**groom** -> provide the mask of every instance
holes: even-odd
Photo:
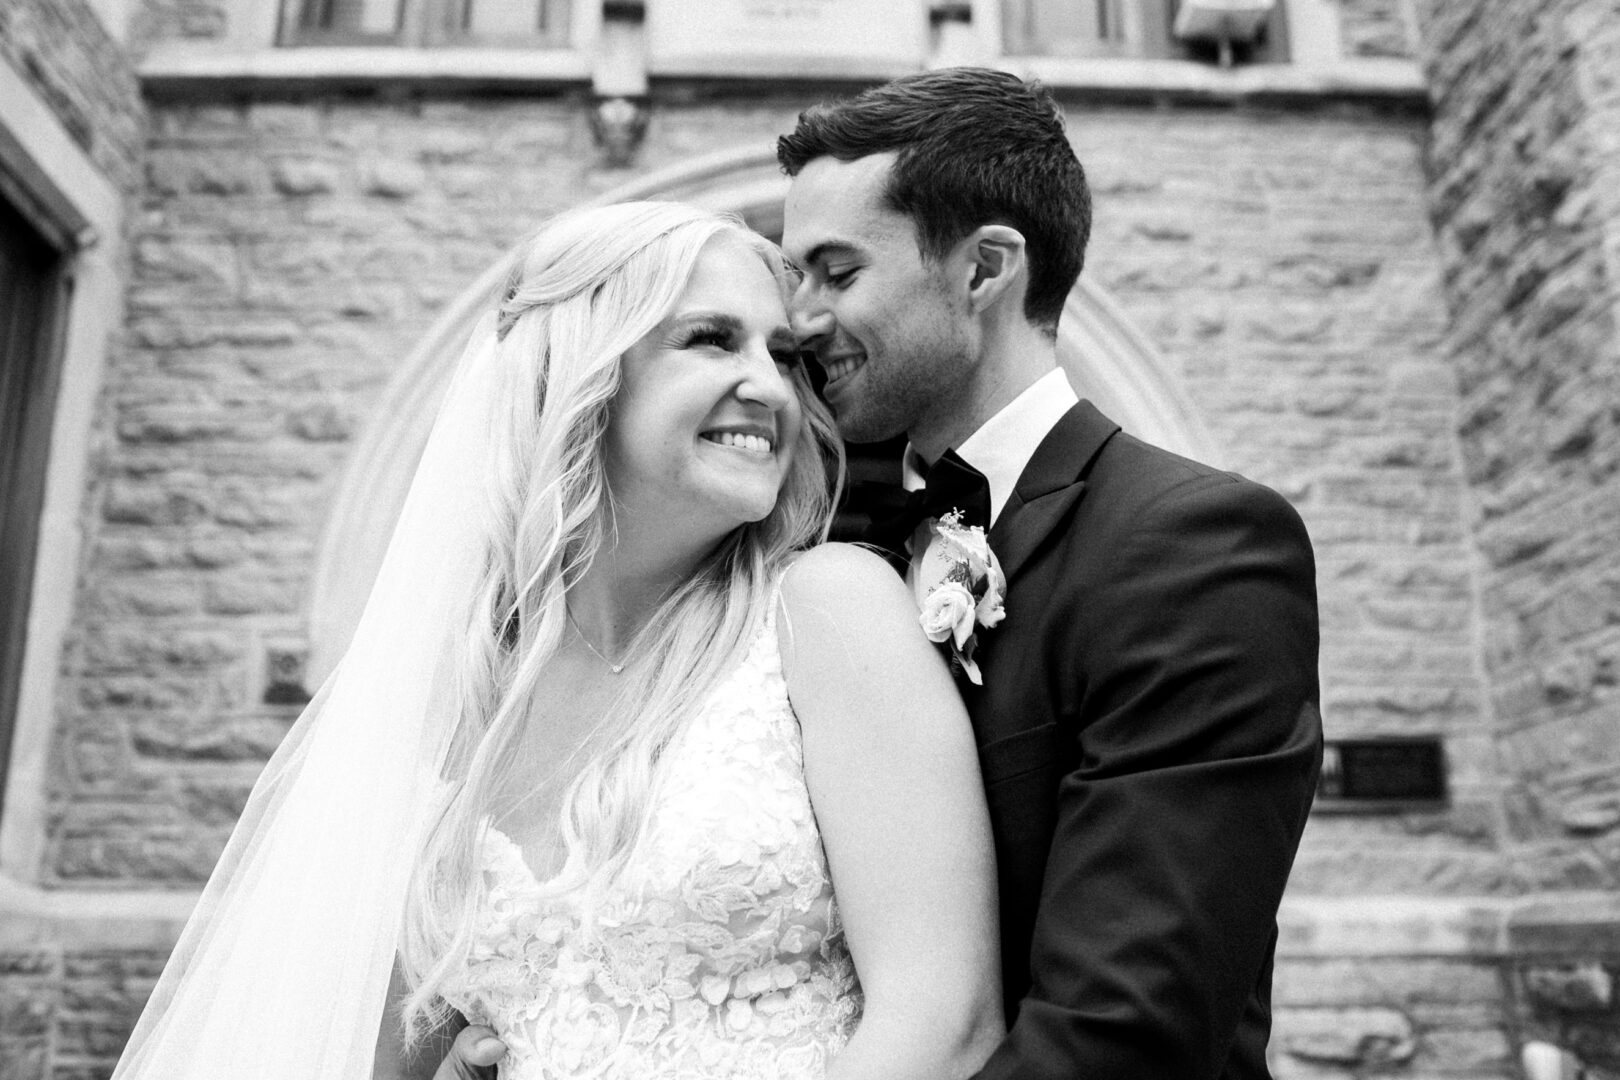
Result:
[[[1007,579],[1004,622],[978,633],[981,686],[959,679],[976,733],[997,851],[1008,1036],[979,1075],[985,1080],[1264,1080],[1277,909],[1307,814],[1321,757],[1313,553],[1298,515],[1270,489],[1141,443],[1075,395],[1056,362],[1057,319],[1081,269],[1090,223],[1090,195],[1053,100],[1042,90],[991,70],[951,69],[907,77],[804,113],[777,153],[793,182],[785,207],[784,249],[805,274],[792,303],[795,327],[828,375],[825,394],[847,439],[864,443],[906,434],[908,484],[920,487],[924,472],[989,487],[943,497],[977,507]],[[475,1076],[468,1064],[493,1060],[501,1045],[469,1028],[438,1077]]]
[[[988,480],[988,537],[1008,580],[1004,622],[979,633],[982,686],[959,680],[975,728],[997,850],[1008,1034],[981,1077],[1187,1080],[1264,1078],[1277,909],[1311,801],[1321,755],[1314,558],[1299,516],[1271,490],[1139,442],[1074,393],[1056,362],[1056,323],[1083,263],[1091,211],[1086,182],[1050,96],[1006,73],[953,68],[900,79],[843,102],[808,109],[777,151],[793,183],[785,205],[784,250],[805,274],[792,303],[796,331],[829,374],[825,394],[847,439],[862,443],[906,434],[909,487],[937,471],[961,483],[963,460]]]

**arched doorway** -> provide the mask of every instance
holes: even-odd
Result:
[[[448,307],[393,378],[345,470],[317,554],[310,620],[311,677],[315,686],[333,669],[356,625],[454,363],[474,322],[499,284],[500,266],[494,263]],[[1059,326],[1059,357],[1078,391],[1136,435],[1162,446],[1210,462],[1221,457],[1176,373],[1112,300],[1083,278],[1071,294]],[[711,154],[627,183],[591,201],[602,204],[648,198],[679,200],[741,215],[754,229],[772,237],[781,235],[783,198],[788,185],[769,146],[749,146]]]

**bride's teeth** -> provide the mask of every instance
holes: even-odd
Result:
[[[725,446],[735,447],[761,453],[769,453],[773,447],[770,440],[761,436],[731,432],[720,432],[710,436],[711,440]]]

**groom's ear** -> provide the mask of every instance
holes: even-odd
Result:
[[[976,315],[997,303],[1011,290],[1021,292],[1027,283],[1027,251],[1025,238],[1019,230],[1002,224],[986,224],[975,229],[962,241],[958,249],[963,261],[963,269],[967,276],[967,297],[970,308]]]

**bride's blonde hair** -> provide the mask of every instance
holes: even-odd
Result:
[[[532,714],[537,682],[564,637],[566,593],[612,536],[614,518],[602,451],[623,354],[672,312],[705,245],[724,235],[755,251],[789,291],[789,273],[777,248],[733,218],[674,203],[632,203],[568,212],[549,221],[516,252],[498,308],[498,361],[507,387],[492,436],[491,513],[484,573],[472,601],[455,670],[456,729],[446,770],[446,797],[425,838],[408,901],[399,957],[411,990],[403,1016],[413,1038],[447,1017],[439,989],[464,965],[485,887],[477,856],[488,821],[502,813]],[[772,584],[793,552],[825,539],[844,461],[831,416],[798,368],[791,376],[805,413],[788,476],[769,516],[734,530],[663,604],[632,646],[622,689],[572,763],[578,767],[562,796],[561,836],[572,873],[547,885],[554,891],[598,895],[619,875],[646,829],[661,753],[743,649],[763,614]]]

